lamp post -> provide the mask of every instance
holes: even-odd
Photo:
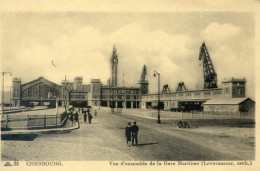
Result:
[[[59,102],[59,97],[55,96],[54,96],[56,99],[56,114],[60,113],[59,112],[59,108],[58,110],[59,106],[58,104]]]
[[[66,111],[67,109],[67,85],[66,74],[65,76],[65,81],[64,94],[64,105]]]
[[[157,105],[158,111],[158,115],[157,124],[160,124],[161,123],[160,116],[160,111],[159,107],[160,99],[160,73],[159,73],[156,71],[154,71],[154,75],[152,76],[156,77],[157,74],[158,76],[158,107]]]
[[[110,109],[111,107],[111,112],[114,113],[114,90],[111,85],[111,92],[110,92],[112,97],[111,100]]]
[[[1,72],[2,76],[2,117],[4,113],[4,75],[6,74],[10,74],[11,77],[12,75],[12,73],[10,72]]]
[[[9,94],[10,98],[9,101],[10,99],[9,104],[9,110],[11,110],[11,105],[12,107],[11,102],[11,98],[12,100],[11,95],[12,95],[11,90],[12,86],[5,86],[10,88],[10,91],[9,89],[10,96]]]

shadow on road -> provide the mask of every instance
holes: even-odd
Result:
[[[32,141],[38,136],[35,134],[12,134],[8,135],[1,135],[1,140],[10,140],[25,141]]]
[[[157,143],[144,143],[142,144],[138,144],[138,146],[143,146],[150,145],[159,144]]]

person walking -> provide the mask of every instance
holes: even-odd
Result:
[[[131,122],[128,122],[128,124],[125,129],[125,135],[127,143],[127,146],[128,144],[130,148],[131,138]]]
[[[83,110],[82,113],[83,111],[84,118],[84,122],[86,125],[87,117],[87,111]]]
[[[134,121],[134,125],[131,127],[132,137],[132,144],[133,146],[135,141],[135,145],[138,146],[138,134],[139,128],[136,124],[136,121]]]
[[[97,113],[96,109],[94,113],[95,117],[96,119]]]
[[[93,117],[92,116],[90,112],[88,112],[88,121],[90,125],[91,123],[91,121]]]
[[[74,111],[70,110],[70,117],[69,118],[72,123],[72,127],[73,125],[74,117],[73,116],[73,112]]]
[[[74,115],[74,119],[77,123],[78,122],[79,125],[79,115],[77,111],[75,109],[73,115]]]

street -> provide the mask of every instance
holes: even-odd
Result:
[[[179,160],[253,160],[255,157],[254,146],[233,137],[221,137],[203,133],[198,133],[183,129],[176,128],[162,122],[160,125],[156,124],[156,120],[121,114],[111,114],[108,109],[97,109],[98,114],[96,119],[94,116],[94,109],[91,110],[93,117],[92,124],[84,124],[82,114],[80,114],[80,129],[74,130],[68,133],[46,134],[32,135],[27,139],[20,137],[20,140],[2,140],[2,160],[16,160],[20,161],[27,160],[54,160],[67,161],[76,160],[80,161],[97,160],[101,161],[110,160],[158,160],[162,161]],[[125,134],[125,127],[128,122],[132,123],[136,120],[139,127],[139,147],[134,146],[128,147],[126,143]],[[254,131],[253,127],[250,131]]]

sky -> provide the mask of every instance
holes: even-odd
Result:
[[[246,95],[254,99],[255,95],[255,33],[255,22],[253,13],[245,12],[149,12],[131,13],[113,12],[109,13],[101,12],[3,12],[1,16],[1,43],[0,50],[2,70],[12,72],[12,76],[5,76],[6,85],[11,84],[11,79],[15,77],[22,78],[22,84],[42,76],[51,81],[60,84],[65,76],[71,81],[77,76],[83,76],[83,84],[88,84],[92,78],[100,78],[103,84],[107,84],[107,80],[110,76],[110,59],[114,45],[117,50],[119,60],[118,69],[118,85],[136,87],[144,64],[147,68],[147,78],[149,82],[150,93],[157,93],[157,78],[152,77],[155,70],[161,74],[161,86],[167,83],[172,91],[176,90],[178,82],[184,82],[188,90],[203,89],[203,69],[201,63],[198,59],[200,47],[203,41],[205,42],[218,78],[218,86],[221,87],[221,82],[226,78],[247,78],[247,88]],[[52,60],[56,66],[52,66]]]

